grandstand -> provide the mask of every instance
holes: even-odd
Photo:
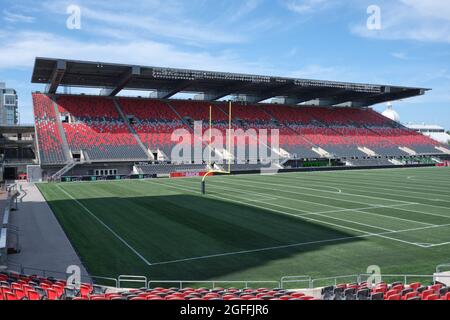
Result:
[[[32,78],[33,83],[47,83],[47,92],[33,94],[39,160],[43,169],[44,179],[59,179],[66,177],[106,176],[113,172],[117,175],[127,176],[144,173],[168,174],[178,171],[176,165],[183,165],[184,171],[210,170],[209,156],[195,154],[194,149],[197,142],[204,148],[212,148],[203,136],[211,120],[212,127],[223,135],[223,148],[214,148],[216,166],[231,162],[233,170],[244,171],[246,163],[249,171],[257,171],[276,155],[278,161],[274,164],[280,171],[286,168],[282,165],[292,160],[328,160],[329,164],[351,167],[403,165],[409,157],[428,157],[439,163],[439,156],[450,153],[448,147],[388,119],[370,108],[373,104],[424,94],[428,89],[321,81],[138,66],[133,66],[42,58],[37,58]],[[101,96],[71,95],[57,94],[58,86],[104,87]],[[177,129],[186,132],[191,151],[180,159],[173,159],[172,151],[181,140],[172,136]],[[231,129],[236,130],[230,151],[226,139],[228,124],[228,104],[220,99],[228,96],[238,97],[233,106]],[[135,98],[117,97],[118,92],[125,89],[152,90],[151,98]],[[180,92],[196,93],[195,100],[178,100],[170,98]],[[194,125],[196,121],[203,121],[200,137],[196,134]],[[268,130],[268,140],[263,142],[260,130]],[[277,144],[271,139],[270,132],[279,132]],[[302,161],[296,161],[296,165],[303,169]],[[96,170],[99,164],[104,168],[103,172]],[[252,130],[257,135],[244,135]],[[279,103],[269,103],[270,97]],[[241,137],[237,134],[239,130],[245,134]],[[149,170],[153,163],[156,170]]]

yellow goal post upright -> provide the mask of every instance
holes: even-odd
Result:
[[[211,175],[215,173],[226,174],[231,174],[231,155],[233,154],[231,151],[232,127],[232,103],[233,102],[229,101],[229,109],[228,113],[229,117],[228,134],[227,148],[228,158],[228,171],[220,170],[216,170],[212,167],[202,178],[201,185],[201,192],[204,196],[206,193],[206,178]],[[210,104],[209,113],[209,149],[210,147],[209,154],[209,166],[213,165],[212,164],[211,156],[212,154],[212,149],[211,145],[212,139],[212,107]],[[225,154],[224,157],[225,160]]]

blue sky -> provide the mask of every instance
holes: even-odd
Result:
[[[305,78],[425,87],[434,89],[424,96],[394,103],[394,108],[399,112],[403,122],[438,124],[450,129],[450,5],[448,0],[224,0],[179,0],[111,1],[89,0],[70,1],[60,0],[48,1],[0,0],[0,81],[19,90],[21,123],[32,123],[31,94],[32,90],[43,90],[43,86],[30,84],[32,68],[36,56],[212,70],[298,77]],[[81,7],[81,30],[70,30],[66,27],[67,9],[71,4]],[[377,5],[381,11],[381,30],[369,30],[366,25],[368,5]],[[376,110],[383,111],[386,105],[377,105]]]

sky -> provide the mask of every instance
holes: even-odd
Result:
[[[209,70],[328,80],[420,87],[433,89],[425,95],[392,103],[404,123],[439,124],[450,130],[450,2],[446,0],[192,0],[101,1],[97,0],[64,1],[0,0],[0,80],[18,91],[21,123],[33,123],[31,91],[44,91],[44,85],[31,85],[31,75],[35,57],[46,57]],[[384,111],[386,104],[375,105],[375,110]],[[79,15],[73,15],[75,9],[79,8]]]

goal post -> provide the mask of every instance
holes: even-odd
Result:
[[[201,191],[202,195],[206,195],[206,181],[207,177],[215,173],[226,174],[231,174],[231,155],[233,154],[231,151],[231,140],[232,136],[231,132],[232,126],[232,103],[230,100],[229,105],[229,113],[228,111],[229,118],[228,133],[227,152],[229,156],[227,161],[228,169],[227,171],[223,170],[214,170],[214,167],[210,170],[202,177],[201,186]],[[212,107],[210,104],[209,113],[209,124],[210,128],[209,133],[209,144],[211,144],[212,138]],[[209,159],[209,166],[213,165],[212,164],[211,155],[212,151],[210,146]],[[225,154],[224,157],[225,160]]]

